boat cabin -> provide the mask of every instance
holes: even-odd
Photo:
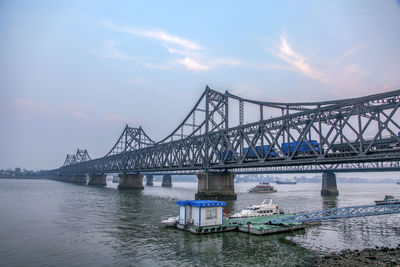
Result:
[[[177,201],[177,205],[179,206],[179,215],[178,224],[185,225],[189,225],[189,224],[200,227],[206,226],[210,226],[219,225],[223,224],[223,207],[226,206],[226,202],[222,201],[198,200],[186,200],[184,201]]]

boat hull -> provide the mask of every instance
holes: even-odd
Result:
[[[386,201],[375,201],[375,204],[378,205],[393,205],[400,204],[400,201],[388,201],[390,202]]]
[[[162,221],[160,222],[166,226],[172,227],[176,225],[178,221],[178,218],[177,217],[173,217]]]
[[[297,182],[283,181],[276,181],[276,184],[296,184]]]
[[[274,189],[275,190],[249,190],[250,193],[273,193],[278,191]]]

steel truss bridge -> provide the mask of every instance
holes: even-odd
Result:
[[[317,222],[326,220],[346,218],[357,217],[372,216],[377,215],[396,214],[400,213],[400,204],[394,205],[384,205],[362,206],[358,206],[338,208],[329,209],[318,211],[303,213],[291,216],[281,218],[270,222],[272,224],[281,224],[299,222]]]
[[[60,174],[114,173],[118,172],[133,173],[165,174],[169,173],[178,174],[194,173],[202,171],[222,172],[227,170],[237,173],[272,173],[315,172],[396,171],[400,171],[400,141],[399,137],[400,125],[400,90],[349,99],[315,102],[284,103],[274,102],[265,102],[241,98],[228,92],[222,93],[207,87],[185,118],[170,134],[160,141],[153,141],[141,127],[137,128],[126,126],[116,143],[105,156],[92,160],[86,151],[77,150],[76,155],[67,155],[64,165],[55,171]]]

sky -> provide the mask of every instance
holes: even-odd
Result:
[[[400,89],[400,1],[249,1],[36,1],[0,0],[0,168],[54,169],[62,165],[67,153],[74,153],[77,148],[87,149],[93,158],[104,156],[113,146],[126,124],[135,127],[142,126],[155,141],[167,136],[178,125],[191,109],[207,85],[220,92],[228,91],[245,98],[267,101],[296,102],[341,99]]]

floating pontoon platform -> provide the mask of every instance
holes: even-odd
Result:
[[[226,206],[224,202],[204,201],[191,201],[183,202],[181,201],[177,203],[180,205],[180,213],[185,215],[184,220],[180,219],[176,225],[177,228],[183,230],[196,234],[205,234],[223,232],[236,230],[256,235],[261,235],[274,234],[284,232],[290,232],[303,229],[309,226],[318,224],[322,221],[326,220],[357,217],[400,213],[400,205],[370,206],[358,206],[330,209],[298,214],[278,214],[254,217],[232,218],[225,219],[221,216],[222,206]],[[193,219],[187,220],[187,214],[195,214],[193,224]],[[215,213],[215,220],[207,220]],[[201,214],[208,216],[204,221],[201,218]],[[194,207],[194,209],[187,210],[188,207]],[[217,212],[210,212],[215,209]]]

